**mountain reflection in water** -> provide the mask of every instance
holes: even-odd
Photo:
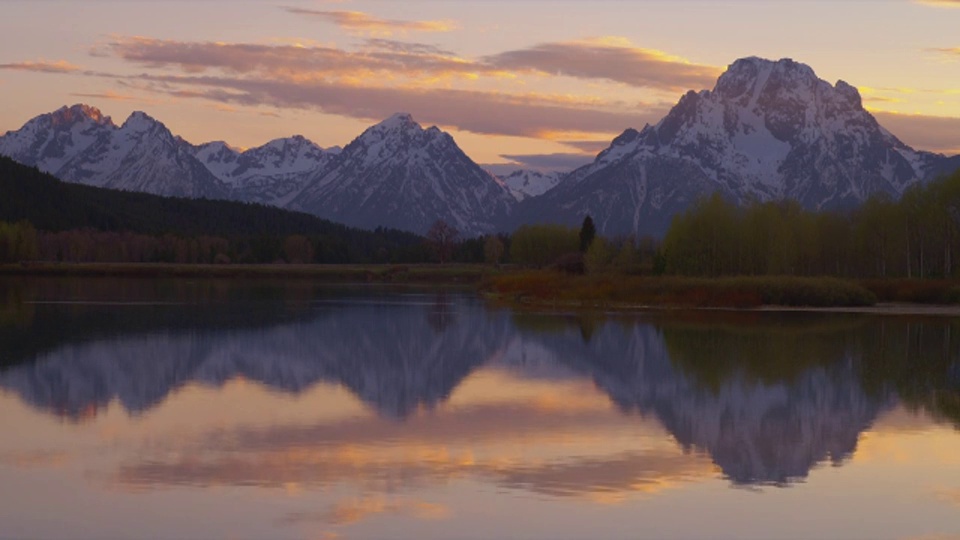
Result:
[[[656,418],[685,451],[704,452],[733,484],[784,484],[803,479],[820,463],[841,464],[856,451],[859,436],[881,415],[901,402],[956,424],[960,418],[960,371],[954,321],[791,314],[671,314],[609,317],[535,314],[490,310],[469,294],[375,289],[344,291],[306,287],[291,292],[283,287],[239,294],[204,283],[173,293],[174,302],[157,302],[172,295],[169,290],[140,291],[135,284],[120,302],[105,306],[86,287],[69,308],[49,302],[41,293],[7,300],[0,317],[0,386],[38,409],[78,422],[117,401],[132,415],[147,413],[189,382],[218,387],[242,378],[284,392],[299,394],[322,382],[342,385],[385,419],[378,436],[404,438],[406,433],[446,433],[457,430],[510,432],[512,422],[524,430],[545,419],[524,418],[518,411],[501,410],[492,426],[489,417],[461,417],[457,422],[419,414],[443,406],[460,384],[483,366],[507,370],[529,380],[588,380],[625,414]],[[291,449],[329,446],[367,431],[346,421],[335,425],[273,427],[236,433],[207,443],[227,453],[271,444]],[[128,481],[190,483],[205,477],[266,484],[283,478],[251,478],[253,471],[211,470],[231,463],[175,464],[152,462],[123,469]],[[539,482],[537,470],[506,471],[493,469],[483,472],[507,486],[533,486],[545,493],[562,492],[566,485]],[[298,471],[300,481],[332,482],[345,471],[343,462],[315,460],[308,472]],[[628,472],[636,480],[655,462],[633,463],[626,453],[613,476]],[[593,472],[595,482],[603,482],[604,469],[595,463],[567,463],[569,476]],[[402,473],[414,477],[427,473],[412,459]],[[585,413],[584,426],[604,421]]]

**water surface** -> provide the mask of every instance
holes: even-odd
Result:
[[[622,316],[517,313],[487,307],[467,291],[184,280],[5,280],[0,288],[0,538],[774,538],[960,538],[960,323],[957,319],[809,314],[668,313]]]

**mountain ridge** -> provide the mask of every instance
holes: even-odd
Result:
[[[601,233],[663,236],[673,215],[685,210],[698,198],[716,192],[737,203],[791,199],[812,210],[843,209],[862,203],[871,195],[883,193],[897,197],[909,186],[929,180],[952,162],[946,156],[912,149],[881,126],[863,106],[858,90],[842,80],[833,85],[817,77],[811,67],[788,59],[774,61],[753,57],[736,60],[719,78],[713,90],[688,91],[662,120],[639,131],[627,128],[593,162],[572,172],[555,188],[537,198],[523,202],[517,213],[527,220],[560,222],[574,227],[587,213],[593,216]]]
[[[391,227],[423,234],[437,220],[447,221],[467,237],[516,229],[523,224],[552,222],[577,227],[588,213],[602,235],[663,236],[675,214],[685,211],[697,199],[715,192],[738,204],[791,199],[811,210],[851,209],[877,193],[898,197],[909,187],[960,168],[960,158],[912,149],[885,128],[864,107],[858,89],[840,79],[834,85],[818,77],[811,67],[790,59],[770,60],[750,56],[733,62],[710,90],[688,91],[657,124],[625,129],[592,162],[566,174],[523,171],[497,177],[472,161],[449,134],[434,126],[425,129],[406,113],[398,113],[367,129],[346,146],[325,149],[297,134],[240,152],[221,141],[194,145],[174,135],[161,123],[143,112],[134,112],[120,127],[95,107],[79,104],[34,117],[19,130],[0,135],[0,153],[71,182],[165,195],[255,202],[300,211],[361,228]]]

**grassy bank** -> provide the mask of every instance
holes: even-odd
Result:
[[[763,277],[699,278],[632,276],[617,275],[573,276],[551,271],[530,271],[489,276],[481,285],[483,291],[493,298],[512,304],[536,306],[601,308],[624,308],[648,306],[690,308],[753,308],[767,305],[825,307],[869,306],[877,302],[877,296],[858,282],[829,278]]]
[[[336,282],[439,283],[445,284],[456,283],[474,284],[480,282],[492,269],[481,265],[461,265],[457,264],[431,265],[299,265],[274,264],[254,265],[227,265],[132,263],[107,264],[103,263],[24,263],[13,265],[0,265],[0,275],[39,276],[56,276],[174,278],[178,277],[239,279],[264,278],[303,279]]]

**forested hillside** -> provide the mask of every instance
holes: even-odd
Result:
[[[249,262],[403,262],[428,259],[422,236],[394,230],[363,231],[330,222],[313,216],[261,205],[200,199],[171,198],[64,183],[49,175],[0,155],[0,221],[8,224],[0,229],[0,262],[27,259],[86,261]]]
[[[858,209],[847,212],[815,212],[804,210],[794,201],[774,202],[738,207],[719,196],[701,200],[689,211],[675,217],[663,243],[667,273],[707,276],[734,275],[829,275],[845,277],[904,277],[909,278],[956,277],[960,270],[960,170],[951,175],[908,189],[898,201],[886,196],[874,196]]]

